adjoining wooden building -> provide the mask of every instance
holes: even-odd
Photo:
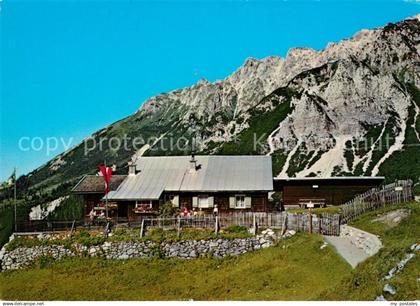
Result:
[[[278,192],[282,192],[282,204],[286,207],[298,206],[302,207],[306,207],[309,202],[316,206],[340,205],[352,199],[357,195],[362,193],[372,188],[377,187],[384,182],[384,177],[332,177],[324,178],[309,177],[305,178],[274,178],[274,191]]]
[[[141,157],[134,163],[129,164],[128,175],[113,175],[108,196],[109,217],[136,220],[144,216],[157,214],[160,206],[167,202],[171,202],[173,206],[182,210],[212,213],[216,205],[220,213],[229,213],[245,211],[252,212],[265,212],[280,208],[275,201],[269,201],[269,192],[282,192],[282,206],[287,207],[299,206],[303,207],[314,206],[340,205],[360,194],[383,183],[385,177],[369,177],[289,178],[272,178],[272,164],[270,156],[161,156],[157,157]],[[86,204],[86,215],[90,214],[92,210],[102,214],[104,210],[104,182],[102,176],[86,175],[73,189],[74,193],[83,196]]]
[[[75,186],[72,190],[73,193],[82,197],[85,204],[85,213],[86,217],[96,206],[100,211],[103,206],[103,202],[102,200],[105,194],[104,190],[105,186],[103,177],[98,175],[85,175]],[[110,187],[110,191],[116,190],[122,182],[126,179],[127,175],[115,175],[111,177]],[[111,203],[110,215],[113,216],[119,214],[115,210]]]

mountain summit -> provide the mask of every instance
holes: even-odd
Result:
[[[83,174],[95,172],[99,164],[105,159],[121,168],[131,159],[144,155],[169,155],[190,154],[192,150],[198,154],[264,154],[273,156],[274,175],[282,177],[361,175],[385,175],[390,181],[399,178],[411,178],[418,182],[420,175],[420,72],[420,15],[373,30],[362,30],[350,38],[336,43],[330,43],[325,49],[318,51],[307,48],[291,48],[285,58],[271,56],[260,60],[249,57],[233,74],[224,79],[211,83],[206,80],[201,80],[193,86],[158,95],[145,101],[136,113],[95,133],[91,139],[98,142],[100,138],[135,138],[140,136],[147,142],[138,147],[131,142],[119,148],[92,148],[85,155],[86,147],[83,143],[57,157],[28,175],[21,178],[22,185],[35,188],[73,182]],[[183,148],[170,148],[170,142],[183,142]]]

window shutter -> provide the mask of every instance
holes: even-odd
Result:
[[[234,209],[235,207],[235,197],[229,197],[229,208]]]
[[[192,197],[192,206],[196,208],[197,206],[198,208],[198,197]]]
[[[208,207],[210,208],[214,206],[214,197],[210,196],[209,198],[208,196]]]
[[[245,208],[251,208],[252,204],[251,197],[245,197]]]
[[[179,195],[178,195],[174,196],[174,197],[172,201],[174,207],[179,207]]]

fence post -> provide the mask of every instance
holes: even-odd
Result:
[[[177,235],[178,239],[180,237],[181,227],[181,221],[179,215],[177,218]]]
[[[337,235],[340,236],[341,225],[340,221],[341,223],[340,217],[341,219],[341,215],[339,215],[337,216],[338,222],[337,230],[338,228],[337,233]]]
[[[284,234],[287,229],[287,223],[288,213],[286,212],[284,213],[285,217],[284,215],[284,220],[282,226],[281,235],[285,235]]]
[[[252,222],[253,230],[253,234],[256,235],[257,233],[257,223],[255,213],[253,215],[253,222],[252,220],[253,224]]]
[[[109,222],[107,222],[106,226],[105,224],[104,232],[104,236],[107,237],[108,237]]]
[[[141,224],[140,234],[140,238],[143,238],[144,236],[144,219],[143,217]]]
[[[318,233],[321,234],[322,234],[322,225],[321,223],[323,219],[323,213],[322,215],[318,215],[317,219],[318,221]]]
[[[75,220],[73,220],[71,229],[70,234],[70,238],[72,236],[75,226]]]
[[[215,233],[217,236],[219,229],[219,216],[216,215],[215,220]]]
[[[312,234],[312,214],[310,210],[309,211],[309,233]]]

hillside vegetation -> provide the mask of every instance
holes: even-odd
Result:
[[[320,295],[320,299],[337,300],[373,300],[382,293],[383,286],[387,283],[393,286],[397,291],[394,296],[389,295],[385,295],[385,298],[391,300],[420,300],[420,289],[418,278],[420,275],[420,258],[419,254],[409,261],[402,272],[390,280],[386,281],[382,280],[389,270],[396,266],[399,261],[403,259],[406,253],[410,252],[409,247],[415,243],[419,243],[420,231],[420,206],[417,202],[389,207],[369,213],[354,220],[350,225],[361,229],[379,236],[383,244],[383,248],[375,255],[360,264],[336,286],[327,290]],[[381,222],[372,222],[379,215],[400,208],[406,208],[411,210],[410,216],[403,220],[400,224],[395,227],[391,227]]]
[[[186,261],[180,260],[154,259],[146,260],[136,259],[125,261],[108,260],[88,258],[68,259],[57,262],[51,262],[46,259],[39,261],[35,267],[25,270],[0,273],[1,293],[0,298],[9,300],[177,300],[315,300],[322,291],[335,285],[346,275],[350,274],[350,267],[329,247],[321,250],[322,236],[297,235],[292,238],[281,242],[278,246],[235,257],[223,259],[201,259]]]
[[[397,292],[394,296],[384,295],[387,300],[418,300],[420,296],[419,284],[417,280],[420,273],[420,259],[418,255],[408,262],[403,271],[390,280],[385,282],[383,278],[406,254],[413,243],[417,243],[420,236],[420,207],[418,203],[406,203],[368,213],[354,220],[351,225],[366,231],[379,235],[384,246],[378,253],[359,264],[354,270],[329,246],[320,250],[323,240],[319,235],[299,234],[291,238],[281,241],[274,247],[239,256],[222,259],[214,259],[206,258],[194,260],[156,259],[107,260],[96,258],[70,258],[55,262],[43,257],[32,267],[25,270],[7,271],[0,274],[0,298],[10,300],[193,300],[373,300],[382,293],[382,289],[386,282],[396,288]],[[381,214],[400,208],[410,209],[411,214],[394,228],[375,220]]]

